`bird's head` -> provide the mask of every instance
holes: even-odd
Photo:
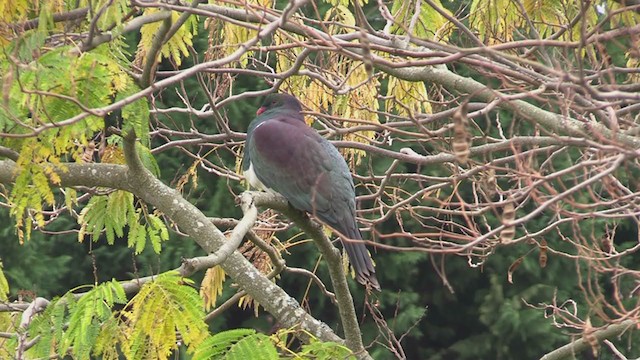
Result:
[[[271,94],[266,97],[261,107],[257,110],[256,114],[259,115],[267,111],[274,110],[274,109],[283,110],[293,111],[299,113],[302,109],[300,102],[293,96],[288,94],[274,93],[276,94]]]

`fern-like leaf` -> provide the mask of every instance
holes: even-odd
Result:
[[[277,350],[268,336],[257,332],[256,334],[243,338],[231,347],[225,357],[228,360],[244,360],[249,359],[272,360],[278,360],[279,358]]]
[[[98,336],[102,325],[111,315],[111,308],[117,303],[122,304],[126,302],[126,296],[124,296],[124,290],[121,285],[117,281],[113,281],[100,284],[84,295],[74,304],[69,306],[69,324],[60,345],[61,349],[65,350],[70,347],[72,352],[78,359],[89,358],[89,355]]]
[[[188,345],[190,349],[194,349],[204,340],[208,333],[204,317],[202,302],[197,292],[190,286],[185,285],[186,280],[182,278],[175,272],[170,272],[158,276],[156,280],[143,286],[139,293],[131,300],[128,306],[132,311],[123,313],[129,337],[123,343],[123,351],[128,358],[141,359],[147,358],[162,359],[167,359],[173,349],[177,347],[176,331],[180,333],[183,342]]]
[[[351,350],[344,346],[334,342],[323,342],[312,338],[308,344],[303,345],[302,349],[298,355],[304,358],[310,358],[320,360],[330,360],[337,359],[354,360],[356,359]]]
[[[209,337],[200,344],[196,349],[194,353],[193,360],[221,359],[229,350],[234,345],[243,339],[247,337],[255,335],[256,331],[252,329],[236,329],[222,332]]]
[[[27,352],[28,358],[47,358],[57,354],[62,356],[65,352],[57,345],[63,340],[64,327],[67,317],[67,307],[75,301],[72,295],[69,293],[64,296],[53,300],[47,307],[43,313],[33,318],[29,327],[29,339],[37,338],[39,339],[31,349]]]
[[[215,306],[218,297],[222,294],[224,281],[225,281],[225,272],[220,266],[216,266],[208,269],[207,270],[204,277],[201,283],[200,290],[200,295],[204,302],[205,310],[208,311]]]

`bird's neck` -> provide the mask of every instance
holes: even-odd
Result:
[[[281,108],[269,109],[265,111],[255,118],[254,122],[256,126],[264,121],[269,120],[276,118],[280,115],[284,117],[296,119],[304,121],[304,116],[300,112],[300,110],[296,109],[285,108],[279,107]]]

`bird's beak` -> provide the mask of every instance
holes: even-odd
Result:
[[[256,115],[261,115],[265,110],[266,112],[266,107],[262,106],[264,107],[261,107],[257,110]]]

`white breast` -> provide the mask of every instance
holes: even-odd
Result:
[[[245,171],[244,172],[244,176],[251,186],[257,189],[272,193],[278,193],[275,191],[265,186],[258,178],[255,173],[253,166],[253,165],[250,161],[249,165],[249,169]]]

